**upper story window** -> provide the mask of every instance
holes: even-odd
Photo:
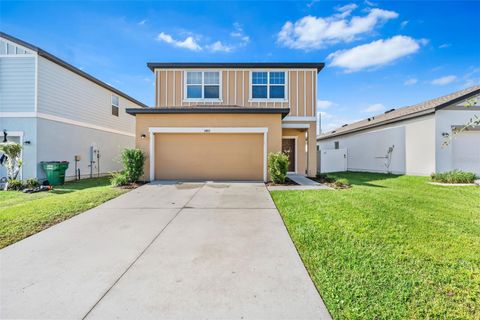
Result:
[[[119,97],[117,96],[112,95],[111,98],[112,115],[117,116],[119,116]]]
[[[186,99],[199,100],[203,99],[218,100],[220,99],[220,72],[216,71],[187,71],[186,74],[185,93]]]
[[[255,71],[251,73],[251,99],[275,99],[286,100],[286,76],[284,71]]]

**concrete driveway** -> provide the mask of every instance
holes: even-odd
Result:
[[[262,183],[157,183],[144,186],[6,248],[0,251],[0,318],[120,319],[330,319],[329,315],[302,263],[268,192]]]

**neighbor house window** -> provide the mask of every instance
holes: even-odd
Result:
[[[117,116],[118,118],[119,114],[119,97],[117,96],[112,95],[111,98],[112,115]]]
[[[214,99],[216,100],[220,99],[220,72],[216,71],[187,71],[186,74],[186,82],[185,86],[186,98],[195,100],[200,99]]]
[[[281,71],[270,72],[264,71],[256,71],[251,73],[251,99],[279,99],[284,100],[286,97],[285,86],[286,88],[286,79],[285,72]]]

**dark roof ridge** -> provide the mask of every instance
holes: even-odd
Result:
[[[317,73],[321,71],[324,67],[324,63],[320,62],[150,62],[146,64],[153,72],[155,68],[173,69],[176,68],[199,68],[197,69],[206,68],[266,68],[279,69],[284,68],[288,69],[293,68],[313,68],[317,69]]]

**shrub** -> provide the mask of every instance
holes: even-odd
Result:
[[[337,188],[346,188],[350,187],[350,183],[348,179],[342,178],[335,180],[334,185]]]
[[[4,165],[7,170],[7,176],[9,180],[15,180],[19,173],[22,166],[21,154],[22,146],[19,144],[11,142],[7,142],[5,143],[0,143],[0,151],[4,153],[7,157],[6,162]]]
[[[454,171],[450,171],[441,173],[432,173],[431,176],[431,180],[435,182],[448,183],[474,183],[475,177],[476,179],[475,173],[462,171],[460,170],[452,170]]]
[[[129,184],[129,182],[126,176],[123,172],[116,172],[118,173],[113,173],[110,181],[111,185],[115,187],[122,186]]]
[[[281,184],[285,183],[286,176],[288,170],[289,160],[287,155],[281,152],[276,153],[269,153],[268,158],[269,172],[271,176],[273,182],[277,184]]]
[[[128,183],[132,183],[138,181],[141,176],[143,175],[144,171],[145,154],[139,149],[125,149],[122,153],[122,161],[124,169],[123,173],[127,179]]]
[[[32,179],[27,179],[25,182],[25,188],[31,189],[34,188],[38,187],[40,184],[38,180],[34,178],[30,178]]]
[[[25,187],[25,186],[22,181],[10,179],[9,181],[8,179],[7,190],[20,191],[24,189]]]
[[[322,183],[331,183],[335,182],[335,178],[328,176],[328,174],[322,173],[317,173],[316,178],[316,179]]]

